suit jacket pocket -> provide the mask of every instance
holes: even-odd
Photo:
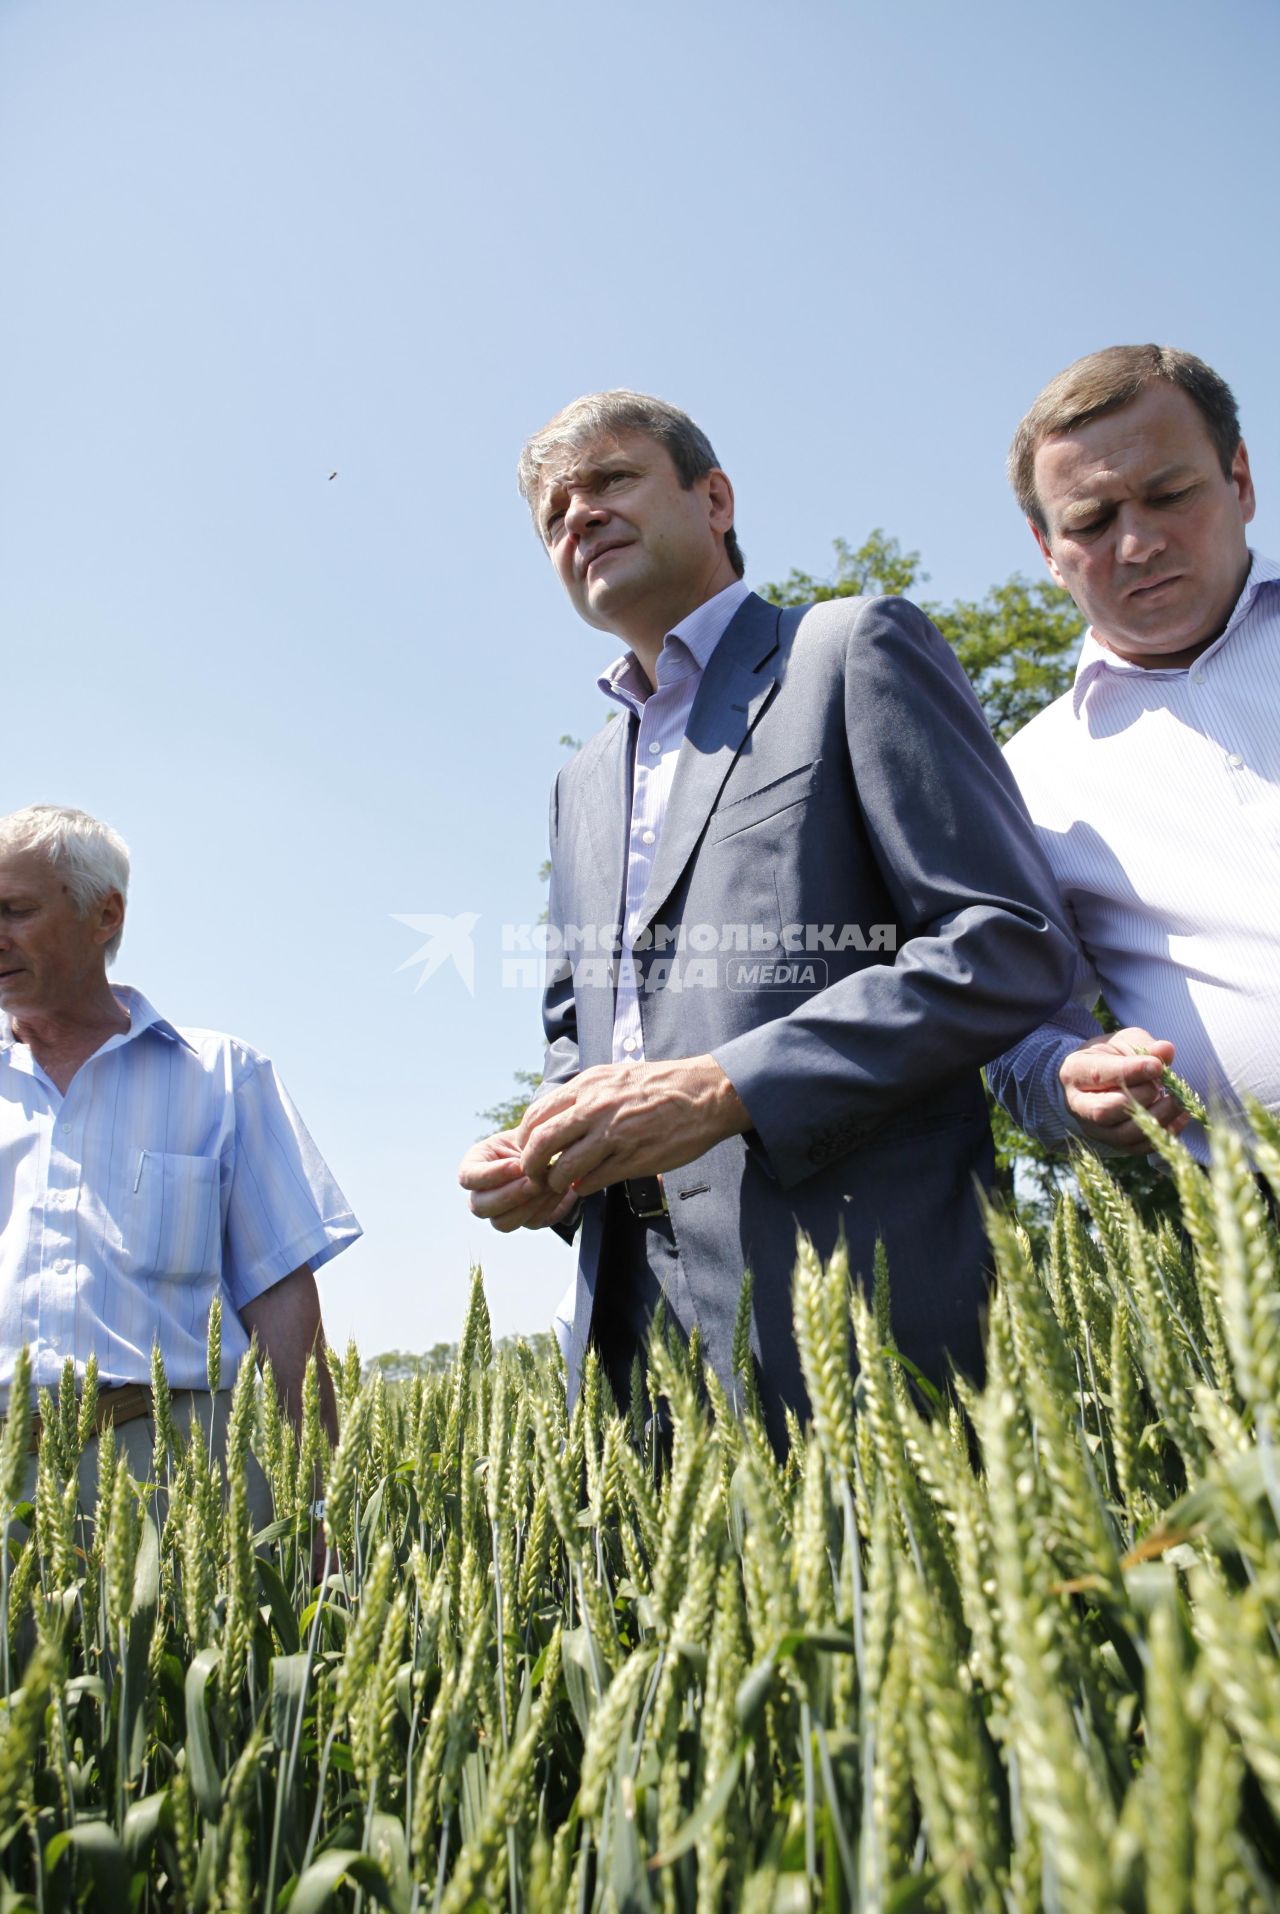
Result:
[[[144,1150],[140,1154],[137,1179],[138,1220],[146,1243],[141,1273],[155,1280],[171,1282],[198,1282],[218,1277],[221,1267],[220,1163],[219,1158]]]
[[[821,787],[822,763],[818,760],[801,766],[747,793],[720,804],[710,820],[707,841],[712,844],[736,835],[795,807],[805,804]]]

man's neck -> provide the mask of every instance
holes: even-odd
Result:
[[[737,581],[737,575],[726,558],[723,563],[704,585],[681,598],[672,598],[662,605],[637,608],[635,615],[609,628],[635,655],[652,690],[657,686],[657,662],[668,634],[698,609]]]
[[[43,1068],[47,1068],[64,1089],[63,1079],[112,1037],[130,1029],[130,1018],[104,978],[72,1003],[14,1012],[9,1021],[13,1040],[27,1045]]]

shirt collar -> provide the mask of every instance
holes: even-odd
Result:
[[[1121,657],[1100,642],[1091,627],[1084,638],[1077,665],[1072,694],[1074,716],[1079,717],[1088,687],[1104,672],[1153,678],[1163,675],[1182,676],[1192,667],[1187,666],[1147,667]],[[1222,647],[1248,614],[1261,588],[1280,584],[1280,564],[1254,552],[1244,587],[1221,634],[1194,663],[1199,664],[1211,657]]]
[[[667,633],[656,667],[659,687],[704,669],[737,610],[750,594],[750,589],[743,580],[737,580],[696,608]],[[634,652],[628,650],[597,677],[597,687],[607,697],[633,711],[650,695],[651,687]]]
[[[114,984],[110,987],[117,1002],[130,1018],[129,1029],[108,1040],[95,1055],[100,1055],[107,1049],[119,1048],[149,1030],[196,1053],[189,1039],[176,1027],[160,1015],[141,992],[131,986]],[[15,1047],[11,1021],[7,1013],[0,1009],[0,1051],[12,1051]]]

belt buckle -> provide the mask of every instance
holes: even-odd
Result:
[[[649,1220],[669,1213],[660,1175],[625,1179],[624,1184],[627,1201],[632,1214],[637,1220]]]

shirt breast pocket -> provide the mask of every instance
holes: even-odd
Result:
[[[139,1226],[146,1245],[145,1273],[158,1280],[170,1282],[196,1282],[218,1277],[221,1268],[220,1158],[142,1150],[138,1164],[136,1196],[139,1200]]]

